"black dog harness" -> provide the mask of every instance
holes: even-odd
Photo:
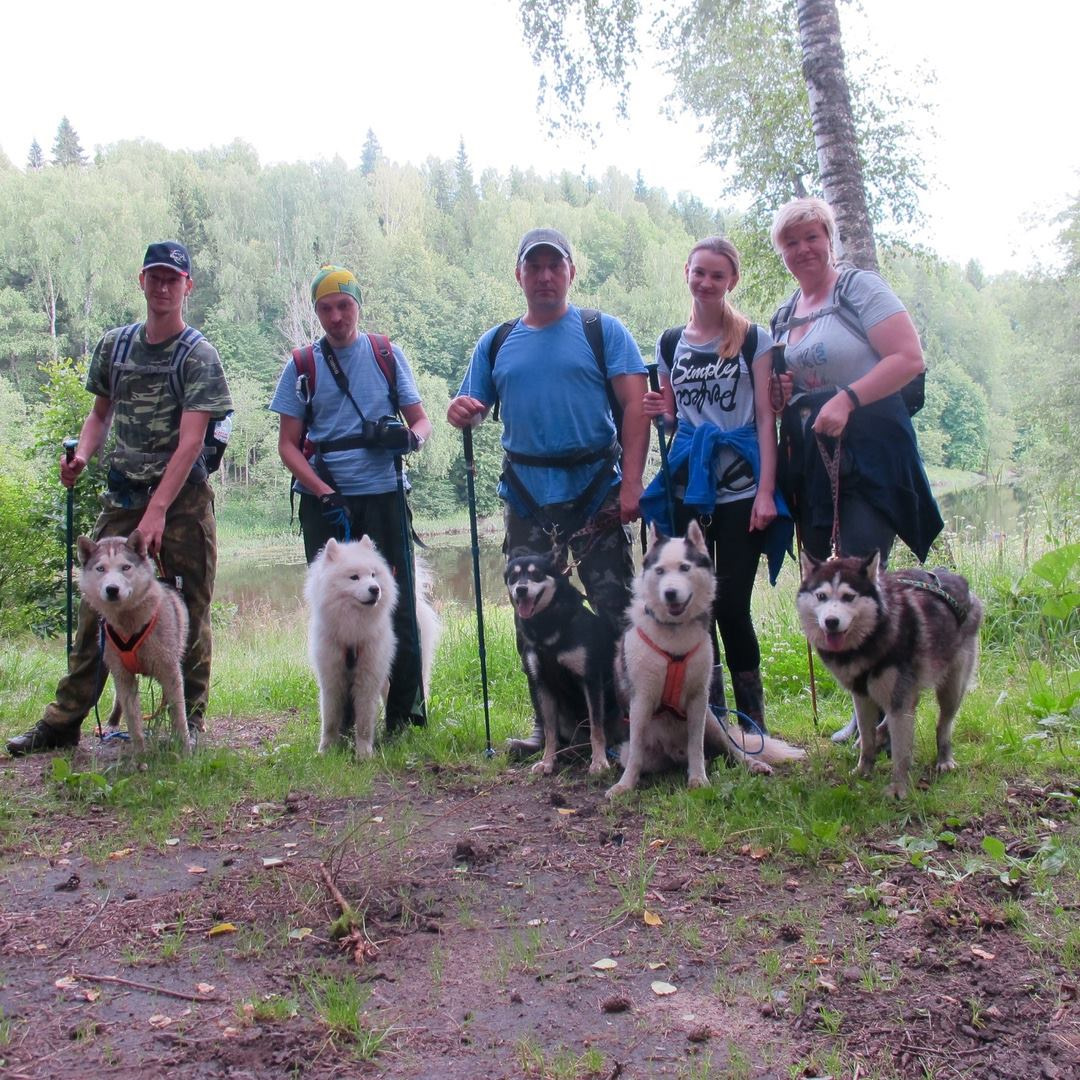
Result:
[[[901,584],[929,592],[947,604],[960,625],[965,621],[970,610],[970,603],[965,605],[955,598],[943,587],[935,573],[928,571],[924,571],[930,580],[926,580],[902,576],[898,576],[895,580]]]

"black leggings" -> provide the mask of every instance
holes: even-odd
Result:
[[[717,589],[714,605],[714,618],[723,647],[725,661],[729,671],[738,672],[756,670],[760,665],[760,649],[751,616],[751,597],[764,542],[764,535],[760,530],[751,532],[749,526],[754,498],[744,498],[731,502],[718,504],[712,514],[698,518],[715,561]],[[680,503],[675,509],[683,535],[691,516]]]

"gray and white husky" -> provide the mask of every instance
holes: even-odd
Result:
[[[147,675],[160,683],[164,702],[168,708],[176,738],[185,753],[190,749],[181,663],[187,642],[189,621],[187,608],[179,592],[158,580],[156,570],[141,533],[137,529],[128,537],[111,537],[95,542],[82,535],[77,540],[80,566],[80,592],[105,623],[104,661],[115,682],[117,703],[125,720],[134,751],[143,752],[145,743],[137,675]]]
[[[367,535],[358,540],[342,544],[331,538],[308,569],[304,592],[309,608],[309,658],[318,681],[321,725],[320,755],[336,745],[340,739],[347,708],[351,703],[356,758],[360,759],[372,756],[380,698],[385,699],[397,642],[393,627],[393,614],[398,601],[398,587],[391,568]],[[415,559],[416,610],[422,655],[422,678],[425,691],[429,688],[434,655],[441,630],[440,620],[429,602],[430,575],[421,560]]]
[[[707,785],[705,750],[725,753],[756,772],[771,773],[771,765],[804,757],[804,751],[773,738],[745,734],[736,726],[720,722],[708,707],[708,692],[714,664],[710,635],[716,579],[702,532],[696,521],[691,521],[685,538],[666,538],[651,526],[649,544],[627,613],[627,628],[619,644],[616,659],[616,687],[621,703],[629,709],[629,741],[620,749],[624,775],[606,792],[609,799],[635,788],[641,774],[686,764],[690,788]]]
[[[835,679],[852,694],[860,735],[860,754],[856,772],[864,778],[870,776],[878,748],[877,729],[880,709],[886,716],[892,756],[892,780],[885,793],[897,799],[906,797],[912,761],[916,705],[923,690],[934,687],[939,707],[936,772],[956,769],[952,748],[952,724],[976,666],[983,606],[963,577],[938,568],[933,574],[922,570],[882,571],[877,552],[869,558],[848,557],[821,561],[802,553],[802,579],[796,603],[804,632]]]

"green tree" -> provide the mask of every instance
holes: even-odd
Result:
[[[368,128],[362,151],[360,170],[364,176],[371,176],[383,155],[381,146],[372,129]]]
[[[896,117],[911,105],[885,67],[851,87],[850,125],[843,116],[846,73],[834,0],[690,0],[656,12],[642,0],[519,0],[525,38],[532,45],[534,60],[553,71],[553,91],[559,111],[554,124],[596,130],[587,120],[586,98],[589,85],[600,82],[619,89],[619,112],[625,112],[630,75],[638,54],[638,26],[647,26],[648,37],[659,41],[679,102],[699,117],[710,136],[709,158],[733,170],[730,191],[752,194],[758,219],[788,199],[818,188],[836,205],[841,241],[849,257],[864,265],[875,265],[870,221],[909,221],[917,212],[917,193],[922,184],[921,160],[908,127]],[[541,78],[542,99],[549,90],[547,70]]]
[[[27,169],[33,171],[39,171],[44,168],[46,163],[41,146],[35,138],[32,142],[29,150],[27,164]]]
[[[78,136],[67,116],[63,116],[59,124],[52,150],[53,164],[59,166],[84,166],[88,163],[86,156],[79,142]]]

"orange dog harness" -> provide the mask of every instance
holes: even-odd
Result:
[[[665,680],[658,712],[669,711],[682,720],[686,720],[686,714],[680,704],[685,682],[687,663],[704,642],[699,642],[691,651],[679,657],[673,656],[650,639],[641,629],[637,627],[637,634],[646,644],[667,661]]]
[[[140,674],[138,654],[140,649],[154,629],[161,609],[159,604],[151,619],[143,628],[130,638],[124,640],[106,620],[104,624],[105,632],[118,654],[125,669],[132,674]]]

